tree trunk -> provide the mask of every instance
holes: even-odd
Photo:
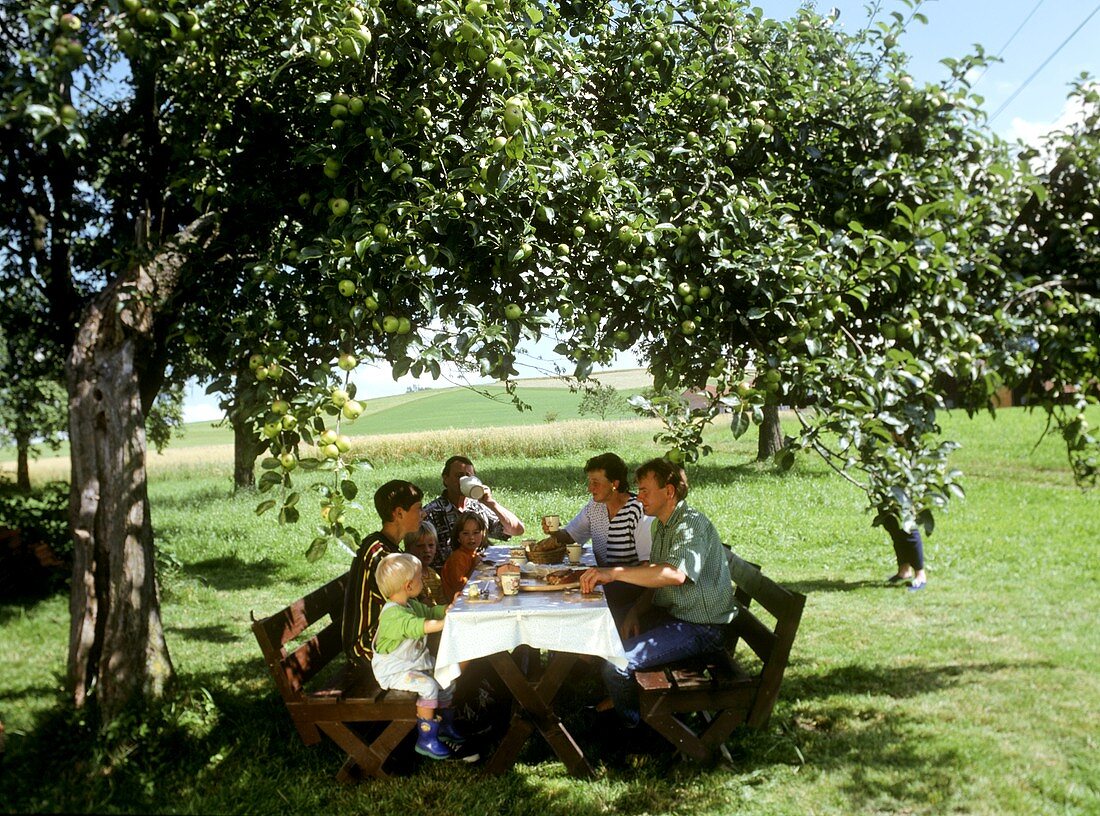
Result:
[[[142,331],[125,325],[118,286],[109,287],[84,313],[68,363],[72,481],[69,511],[74,539],[74,569],[70,609],[72,614],[68,670],[69,684],[76,706],[84,705],[92,691],[105,723],[135,701],[160,697],[173,671],[163,632],[155,577],[153,539],[148,503],[144,419],[135,362],[143,344]]]
[[[265,440],[255,433],[252,422],[253,410],[251,403],[253,399],[251,386],[254,381],[247,357],[238,360],[235,375],[233,400],[228,413],[234,432],[234,490],[247,489],[255,486],[254,468],[256,459],[266,447]]]
[[[783,446],[783,439],[780,422],[778,405],[768,403],[763,407],[763,420],[759,430],[757,461],[765,461],[774,456]]]
[[[237,415],[231,420],[234,432],[234,491],[255,487],[255,477],[254,473],[255,461],[260,451],[261,441],[254,431],[251,422]]]
[[[17,488],[25,491],[29,491],[31,487],[29,475],[29,439],[23,438],[17,438]]]
[[[176,248],[191,243],[212,219],[207,216],[191,225],[146,266],[138,266],[115,279],[83,312],[67,365],[71,458],[70,519],[74,543],[68,683],[77,708],[93,699],[105,726],[129,705],[161,697],[174,672],[163,632],[154,562],[154,546],[147,489],[145,424],[138,361],[149,358],[157,316],[176,290],[185,255]]]

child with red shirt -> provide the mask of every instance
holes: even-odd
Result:
[[[487,531],[485,520],[479,514],[467,511],[460,514],[456,520],[451,542],[456,542],[458,546],[454,549],[442,568],[441,575],[445,599],[450,600],[464,587],[478,560],[478,553]]]

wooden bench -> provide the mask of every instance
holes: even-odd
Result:
[[[336,778],[342,782],[355,781],[363,775],[386,776],[383,766],[392,752],[416,726],[415,693],[382,690],[369,672],[354,667],[345,660],[341,628],[347,573],[322,586],[269,617],[253,621],[252,628],[276,686],[304,743],[311,746],[320,742],[322,733],[332,739],[348,756]],[[313,635],[296,646],[291,643],[315,624],[321,624],[326,617],[330,620]]]
[[[728,757],[724,744],[734,729],[742,725],[756,729],[766,725],[775,704],[805,603],[805,596],[782,587],[762,574],[758,566],[742,559],[730,550],[728,559],[739,609],[737,616],[727,629],[726,648],[721,652],[636,672],[642,720],[672,743],[682,755],[697,761],[712,761],[719,750]],[[749,609],[753,600],[775,619],[770,629]],[[700,711],[706,724],[697,730],[691,728],[680,715]],[[751,650],[752,656],[738,653],[738,645],[743,642]]]

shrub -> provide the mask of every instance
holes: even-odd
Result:
[[[5,544],[0,550],[0,595],[32,595],[55,591],[64,587],[68,581],[72,555],[72,543],[69,531],[68,517],[69,485],[63,482],[50,482],[30,493],[9,485],[0,485],[0,528],[17,532],[8,536]],[[48,550],[41,549],[40,545],[46,545]],[[42,557],[50,553],[54,558]]]

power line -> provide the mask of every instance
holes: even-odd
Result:
[[[992,58],[995,60],[999,59],[1016,37],[1026,25],[1045,0],[1038,0],[1038,1],[1017,28]],[[974,81],[971,87],[976,86],[986,74],[989,68],[988,63],[979,75]]]
[[[989,120],[990,125],[1007,107],[1036,77],[1053,59],[1100,10],[1100,3],[1099,3],[1075,29],[1010,96],[1006,99]]]

